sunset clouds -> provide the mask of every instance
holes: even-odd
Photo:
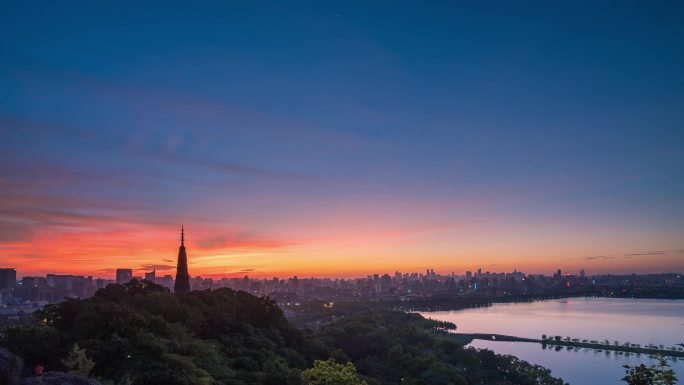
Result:
[[[493,15],[477,6],[397,4],[389,11],[366,4],[345,4],[342,18],[336,6],[321,2],[298,12],[283,4],[270,8],[204,5],[182,11],[141,5],[122,21],[107,3],[83,7],[49,3],[37,10],[17,2],[0,15],[0,134],[0,266],[17,267],[20,275],[59,272],[111,277],[116,267],[173,272],[181,223],[186,225],[190,274],[208,276],[355,276],[369,273],[433,269],[443,272],[482,268],[547,273],[557,269],[615,273],[684,270],[684,159],[681,27],[666,5],[647,8],[653,14],[645,28],[634,28],[636,13],[564,4],[562,13],[539,5]]]

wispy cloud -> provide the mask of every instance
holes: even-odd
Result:
[[[623,255],[626,256],[641,256],[656,255],[660,255],[665,254],[668,252],[664,250],[659,250],[657,251],[652,251],[633,253]]]
[[[56,124],[0,115],[0,128],[9,132],[13,130],[29,131],[39,135],[51,134],[77,137],[81,140],[85,140],[94,145],[104,146],[115,152],[128,154],[144,160],[155,160],[170,161],[193,166],[206,168],[218,172],[251,177],[281,179],[304,180],[315,179],[311,176],[293,172],[287,172],[218,159],[211,159],[203,157],[187,148],[183,148],[183,139],[177,135],[167,135],[163,141],[163,145],[150,147],[147,143],[145,136],[137,135],[132,139],[117,146],[110,141],[104,142],[102,137],[92,134],[98,130],[88,130],[73,124]],[[130,177],[141,173],[141,169],[129,170],[121,170],[117,173],[108,172],[106,173],[62,168],[56,173],[51,173],[52,177],[59,175],[82,179],[107,178],[118,175]],[[55,168],[55,164],[42,165],[38,167],[34,164],[22,164],[4,168],[15,175],[30,175],[36,177],[49,172]]]
[[[286,239],[253,234],[244,232],[232,232],[206,237],[200,237],[194,244],[200,249],[212,250],[221,249],[229,249],[252,248],[269,249],[286,247],[295,245],[301,243],[294,239]]]
[[[218,279],[226,277],[235,276],[240,276],[257,273],[260,271],[254,268],[244,268],[237,270],[227,270],[220,272],[214,272],[202,274],[202,277],[209,278],[216,278]]]
[[[160,159],[174,160],[181,163],[189,164],[194,166],[205,167],[215,171],[243,176],[280,179],[305,180],[315,179],[310,176],[302,174],[279,171],[254,166],[250,166],[222,160],[210,160],[201,158],[197,156],[192,156],[184,155],[176,152],[169,155],[159,155]]]
[[[671,254],[676,253],[684,253],[684,250],[652,250],[654,251],[637,252],[618,255],[609,255],[589,256],[581,258],[586,261],[590,261],[607,260],[619,258],[624,259],[632,259],[632,257],[642,256],[663,255]],[[572,260],[572,258],[566,258],[566,260]]]
[[[135,270],[145,270],[143,271],[158,270],[163,271],[168,270],[172,270],[176,268],[176,266],[175,265],[163,264],[144,264]]]
[[[582,258],[586,261],[605,260],[613,259],[616,257],[612,256],[603,255],[601,256],[589,256]]]

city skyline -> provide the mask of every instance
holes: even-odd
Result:
[[[502,272],[525,271],[530,274],[551,275],[558,270],[578,272],[585,270],[587,266],[597,268],[592,272],[596,274],[668,273],[682,273],[681,269],[662,269],[656,266],[651,269],[631,270],[615,264],[636,258],[670,256],[677,258],[684,256],[684,250],[654,250],[612,255],[586,256],[579,258],[566,258],[559,263],[554,260],[544,265],[546,269],[540,269],[538,264],[527,270],[517,262],[488,264],[477,264],[474,258],[464,258],[461,264],[447,265],[437,262],[437,270],[446,275],[457,272],[461,275],[468,271],[483,269],[489,272]],[[193,276],[200,276],[212,278],[249,276],[259,278],[284,278],[296,276],[319,278],[357,278],[376,273],[384,274],[399,271],[407,271],[414,274],[424,271],[427,265],[406,265],[391,267],[378,267],[364,270],[354,269],[345,270],[344,265],[336,265],[329,271],[289,270],[279,271],[267,268],[263,270],[253,269],[243,269],[235,271],[214,272],[211,267],[207,268],[202,265],[206,257],[202,255],[203,248],[195,242],[189,242],[192,256],[192,245],[198,245],[200,250],[199,262],[185,256],[185,238],[182,230],[181,235],[181,247],[183,258],[187,258],[188,269],[192,271],[197,270],[198,274],[189,274]],[[146,273],[157,271],[164,274],[173,273],[177,268],[176,260],[181,256],[176,254],[173,258],[149,259],[150,263],[130,264],[120,264],[115,267],[110,266],[96,270],[85,270],[69,267],[58,267],[51,269],[31,269],[12,267],[11,263],[3,267],[17,268],[17,276],[39,276],[49,274],[74,274],[99,278],[112,278],[119,269],[129,270],[140,273],[134,276],[142,277]],[[127,258],[114,258],[111,262],[127,261]],[[60,264],[61,260],[49,260]],[[426,268],[434,270],[434,266]]]
[[[162,8],[149,4],[8,4],[0,16],[0,133],[0,267],[16,267],[20,277],[59,272],[112,277],[116,268],[169,273],[176,269],[178,223],[186,225],[189,269],[192,276],[362,276],[370,272],[485,269],[549,274],[557,269],[620,274],[684,271],[684,107],[684,58],[680,4],[543,3],[499,4],[500,13],[485,4],[400,3],[387,6],[354,1],[345,3],[275,4],[203,4],[190,7],[175,4]]]
[[[115,273],[113,282],[121,284],[126,283],[132,279],[154,279],[158,270],[167,279],[173,275],[164,273],[176,271],[175,277],[171,280],[176,281],[175,291],[186,293],[190,291],[190,279],[246,278],[250,276],[257,279],[290,279],[299,277],[305,279],[364,279],[368,277],[388,276],[393,271],[371,271],[361,275],[357,274],[307,275],[292,273],[288,276],[270,275],[254,270],[244,270],[238,272],[200,275],[193,275],[188,272],[190,264],[186,253],[184,228],[181,224],[180,243],[176,265],[146,265],[138,268],[120,267],[105,269],[110,273]],[[497,270],[495,265],[481,266],[457,273],[452,268],[451,272],[436,271],[428,266],[425,276],[446,277],[459,277],[468,279],[469,276],[489,275],[490,273],[496,275],[521,274],[541,276],[550,276],[545,272],[525,272],[516,268],[512,270]],[[585,257],[584,261],[592,261],[598,259],[631,258],[632,256],[655,255],[669,252],[674,253],[683,253],[684,250],[672,250],[668,251],[656,251],[618,256]],[[561,272],[567,276],[578,276],[583,277],[591,275],[597,276],[611,274],[610,272],[591,274],[587,275],[584,266],[575,273],[561,269],[553,270],[552,276],[561,276]],[[424,277],[423,273],[419,270],[401,271],[395,268],[393,275]],[[14,271],[14,276],[20,278],[34,276],[30,274],[17,274],[17,269],[4,267],[0,269],[4,271]],[[110,278],[105,275],[90,274],[82,274],[83,279],[87,276],[100,280]],[[680,274],[680,271],[652,271],[643,274]],[[52,271],[41,275],[79,276],[69,273]],[[181,280],[177,280],[180,274]],[[134,272],[140,273],[136,276]],[[615,275],[625,275],[619,273]]]

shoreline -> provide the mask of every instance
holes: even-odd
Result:
[[[571,341],[550,339],[537,339],[498,334],[482,333],[459,333],[453,332],[449,334],[454,336],[455,340],[466,345],[470,343],[474,340],[480,340],[498,342],[514,342],[537,343],[543,346],[558,347],[567,347],[589,349],[600,351],[612,351],[633,353],[657,356],[670,357],[684,357],[684,351],[672,350],[635,346],[613,345],[599,343]]]

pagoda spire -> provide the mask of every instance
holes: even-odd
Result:
[[[174,291],[176,295],[181,295],[186,294],[190,292],[190,277],[188,271],[188,267],[186,250],[184,244],[184,227],[182,224],[181,229],[181,243],[179,249],[177,263],[177,270],[175,282],[174,287]]]

